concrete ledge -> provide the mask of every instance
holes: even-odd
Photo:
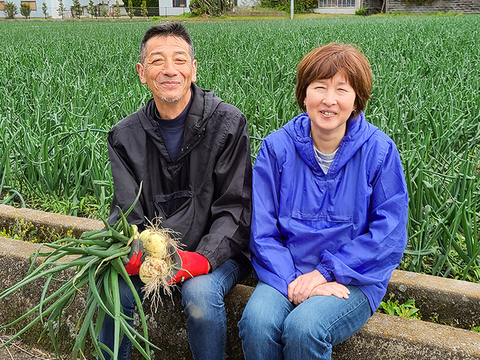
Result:
[[[480,284],[457,280],[438,277],[415,273],[402,271],[394,271],[387,291],[395,294],[395,299],[398,299],[401,303],[413,297],[416,301],[416,305],[420,310],[423,319],[428,320],[434,319],[437,323],[468,329],[480,325]]]
[[[403,360],[408,359],[480,359],[480,334],[465,330],[418,320],[412,320],[376,313],[357,334],[343,343],[334,347],[334,359],[352,360],[373,359]],[[422,312],[438,313],[438,319],[447,319],[445,324],[477,324],[480,320],[480,284],[395,271],[388,290],[395,294],[395,298],[404,299],[415,298]],[[156,313],[149,315],[148,323],[151,341],[162,349],[154,352],[154,359],[192,359],[189,349],[184,315],[180,303],[180,295],[175,293],[172,301],[165,301]],[[28,268],[28,257],[39,246],[11,239],[0,238],[0,292],[22,280]],[[43,213],[32,210],[15,209],[8,206],[0,206],[0,226],[22,218],[39,226],[46,226],[43,219],[47,219],[49,224],[67,229],[75,228],[80,233],[87,230],[101,229],[103,224],[97,221]],[[244,307],[254,288],[238,284],[227,297],[226,304],[228,324],[227,345],[227,359],[243,359],[237,325]],[[37,304],[41,294],[43,281],[38,281],[0,303],[0,323],[4,324],[17,318],[31,307]],[[77,298],[63,319],[61,347],[67,358],[75,336],[75,325],[85,302],[86,289]],[[30,331],[21,339],[26,343],[35,344],[43,327],[39,326]],[[39,344],[47,350],[51,350],[48,339],[44,335]],[[140,360],[141,356],[134,351],[132,359]],[[146,314],[150,313],[148,300],[145,304]],[[64,279],[72,274],[64,274]],[[464,314],[469,320],[463,320]],[[59,285],[63,279],[59,277]],[[93,358],[90,353],[87,358]]]

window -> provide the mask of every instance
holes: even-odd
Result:
[[[0,11],[4,11],[4,1],[0,1]]]
[[[173,7],[186,7],[186,0],[173,0]]]
[[[30,6],[30,10],[32,11],[36,11],[37,10],[36,5],[36,1],[21,1],[21,5],[24,4],[26,4]]]
[[[319,0],[319,7],[355,7],[355,0]]]

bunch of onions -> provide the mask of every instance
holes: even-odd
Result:
[[[174,272],[181,266],[181,260],[177,251],[179,244],[175,237],[175,232],[170,229],[162,228],[159,221],[155,224],[151,223],[150,227],[140,233],[139,237],[143,242],[143,246],[144,252],[149,254],[145,258],[140,268],[139,276],[143,283],[145,283],[144,289],[146,297],[151,297],[152,301],[152,305],[156,306],[161,298],[161,289],[165,295],[171,295],[171,285],[170,281]]]
[[[0,327],[0,329],[6,329],[16,325],[28,318],[30,322],[7,341],[2,344],[0,348],[6,347],[38,322],[42,323],[49,334],[57,359],[61,359],[58,343],[61,324],[64,312],[82,289],[88,287],[85,308],[78,321],[76,339],[72,352],[72,359],[77,359],[80,354],[84,360],[86,338],[89,337],[94,348],[100,358],[104,358],[101,350],[106,351],[114,359],[118,358],[120,343],[124,335],[128,337],[145,359],[150,359],[150,347],[159,348],[148,341],[147,323],[141,300],[121,260],[131,252],[130,242],[139,235],[136,226],[128,224],[126,217],[132,210],[139,197],[139,194],[125,215],[120,211],[121,219],[112,227],[105,221],[105,230],[85,232],[79,239],[62,239],[53,243],[44,243],[31,257],[31,266],[24,279],[0,294],[0,300],[21,289],[26,285],[40,278],[46,279],[40,301],[23,315],[10,323]],[[128,284],[134,296],[140,319],[139,331],[127,322],[128,317],[124,315],[121,307],[118,281],[121,276]],[[105,315],[114,319],[114,347],[113,352],[97,340]],[[59,274],[67,270],[73,270],[74,275],[58,288],[49,288]],[[168,287],[168,276],[163,280],[157,280],[158,275],[150,275],[151,283]],[[174,249],[175,241],[169,241],[169,248]],[[155,272],[146,268],[142,272]],[[158,252],[151,250],[153,255]],[[160,230],[155,228],[154,233]],[[50,248],[49,252],[43,249]]]

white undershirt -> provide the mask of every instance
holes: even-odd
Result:
[[[321,152],[314,146],[315,154],[315,156],[320,166],[326,175],[334,159],[338,149],[338,147],[333,153],[329,154],[325,154]]]

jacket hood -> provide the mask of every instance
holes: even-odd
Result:
[[[363,145],[379,128],[367,122],[362,111],[357,116],[348,120],[346,134],[341,141],[335,159],[330,168],[328,174],[336,174],[355,154]],[[314,149],[313,140],[310,135],[311,125],[311,121],[306,112],[299,115],[284,126],[284,129],[292,139],[296,149],[300,156],[312,170],[317,173],[323,173],[316,159]]]

